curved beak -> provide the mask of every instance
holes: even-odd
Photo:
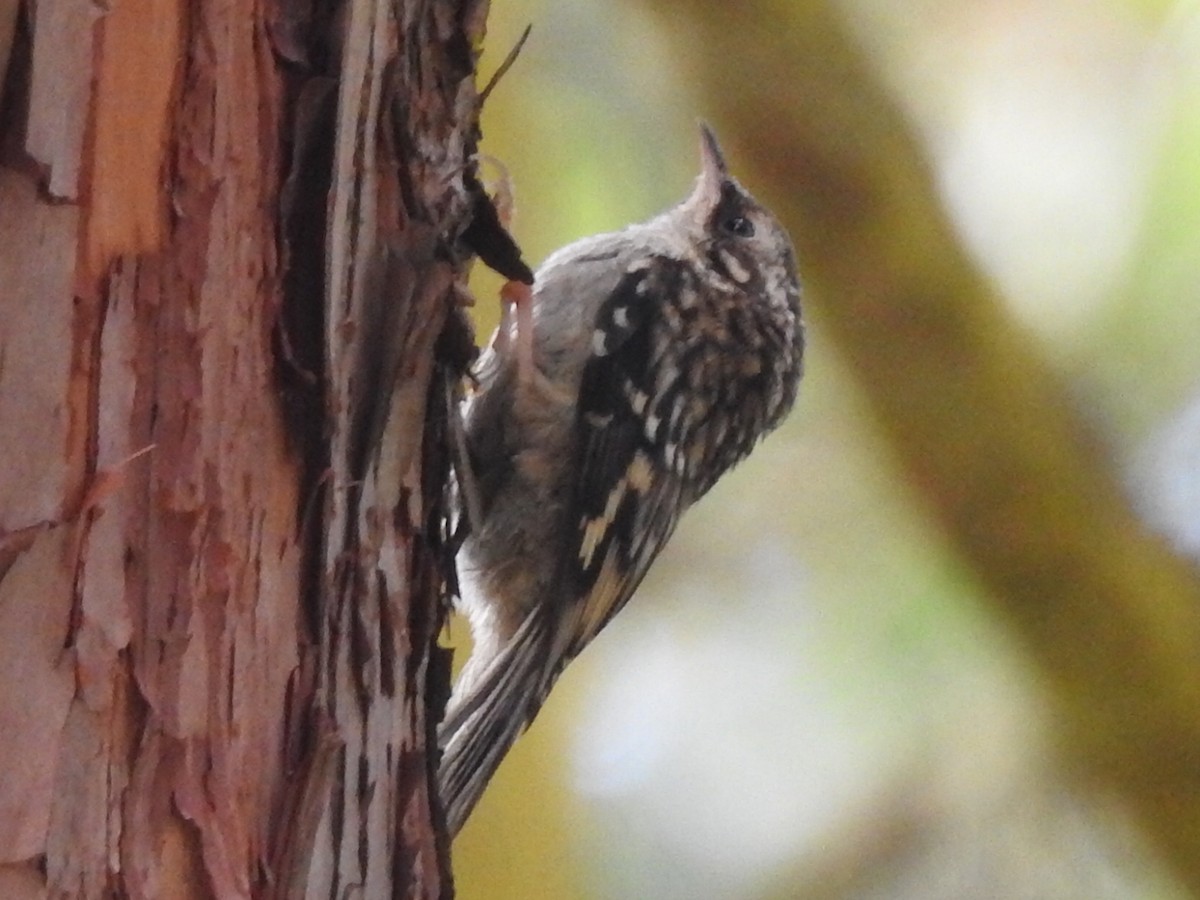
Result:
[[[719,201],[723,187],[730,177],[722,150],[711,128],[706,123],[700,122],[700,146],[701,170],[693,191],[684,204],[698,220],[703,220]]]
[[[715,134],[709,125],[702,121],[699,125],[701,138],[700,145],[702,168],[702,176],[711,177],[719,181],[728,175],[728,170],[724,155]]]

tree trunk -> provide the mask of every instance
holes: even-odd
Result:
[[[0,142],[0,897],[439,897],[453,893],[432,785],[435,715],[447,692],[448,664],[436,646],[449,578],[446,417],[473,345],[458,303],[468,252],[460,245],[481,197],[473,173],[478,105],[473,74],[487,0],[352,0],[310,5],[301,0],[85,4],[43,0],[21,6],[0,0]]]

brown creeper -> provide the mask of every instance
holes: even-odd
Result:
[[[457,683],[438,739],[443,751],[439,779],[449,830],[457,834],[513,741],[534,718],[559,674],[630,598],[685,511],[782,419],[794,402],[801,373],[803,328],[792,245],[783,227],[731,177],[713,133],[702,125],[702,170],[692,194],[679,205],[646,223],[579,241],[554,253],[537,272],[534,289],[510,284],[504,318],[478,368],[478,388],[465,410],[467,454],[471,472],[470,533],[459,556],[465,608],[476,647]]]

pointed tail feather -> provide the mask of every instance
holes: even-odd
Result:
[[[534,611],[507,644],[466,687],[466,693],[453,696],[445,719],[439,729],[439,744],[443,752],[438,775],[440,792],[450,835],[456,835],[472,811],[507,752],[541,707],[559,667],[547,672],[548,636],[545,618]]]

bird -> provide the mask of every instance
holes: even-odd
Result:
[[[577,241],[551,254],[535,274],[532,287],[514,280],[504,286],[501,320],[474,372],[475,389],[462,408],[467,473],[463,487],[469,532],[457,557],[460,585],[459,608],[470,623],[474,649],[455,683],[439,732],[438,784],[447,831],[457,835],[509,749],[537,714],[561,672],[628,602],[686,511],[788,414],[795,401],[803,368],[805,332],[793,244],[782,224],[732,176],[712,128],[700,123],[700,174],[685,200],[646,222]]]

